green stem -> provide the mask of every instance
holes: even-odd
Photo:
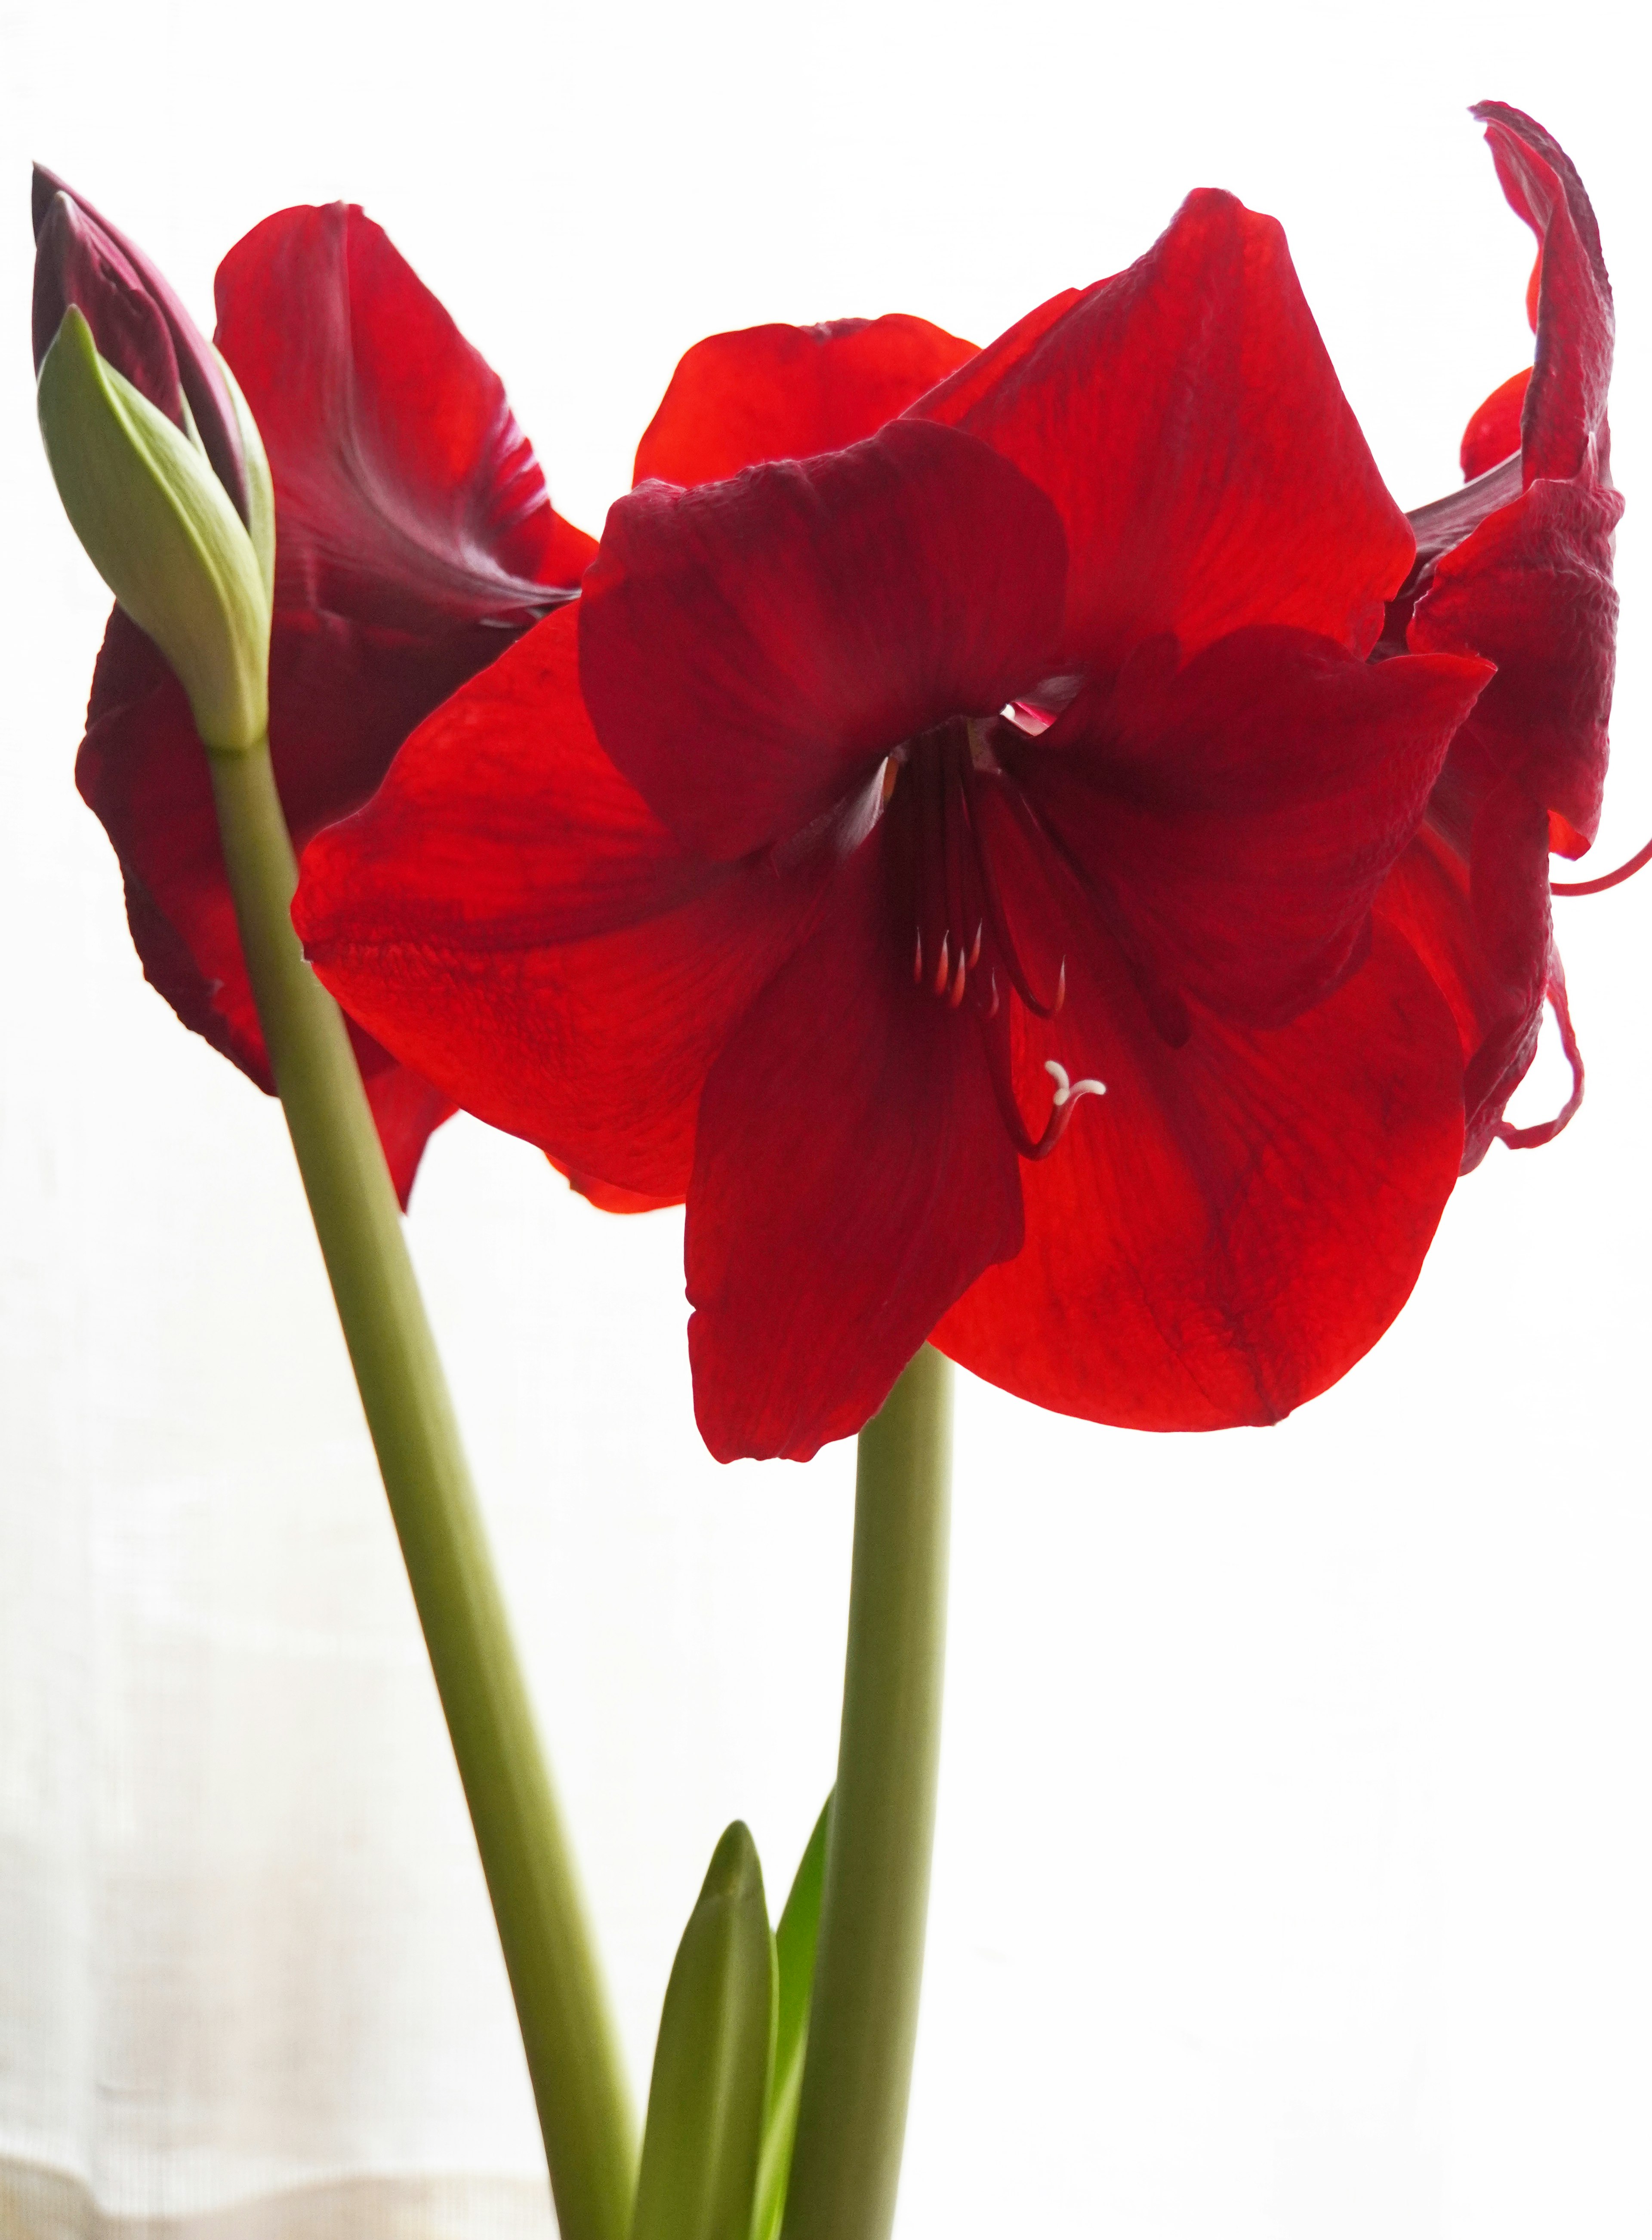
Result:
[[[928,1345],[910,1362],[879,1414],[860,1434],[848,1645],[837,1781],[828,1845],[817,1956],[783,2240],[887,2240],[894,2218],[918,2011],[931,1854],[943,1671],[951,1436],[950,1364]]]
[[[341,1013],[306,965],[289,916],[297,871],[264,743],[246,755],[210,757],[223,851],[260,1020],[391,1510],[469,1805],[519,2017],[563,2240],[626,2240],[635,2182],[635,2131],[625,2083],[568,1842],[543,1758],[441,1367],[412,1270],[392,1187]]]

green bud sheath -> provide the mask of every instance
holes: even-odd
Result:
[[[243,753],[263,740],[268,723],[267,680],[270,609],[263,568],[247,530],[203,453],[97,352],[83,314],[71,305],[41,364],[37,407],[46,451],[65,511],[90,559],[131,619],[155,641],[183,686],[203,743],[218,752]]]
[[[775,1941],[769,1929],[759,1860],[748,1829],[736,1822],[722,1837],[677,1951],[666,1992],[655,2058],[631,2240],[749,2240],[759,2156],[773,2060],[776,1998]]]
[[[268,604],[273,608],[276,541],[276,517],[272,478],[260,430],[227,360],[214,348],[213,352],[230,399],[243,450],[243,469],[247,489],[249,534],[256,554]]]
[[[816,1949],[831,1803],[829,1797],[817,1821],[795,1877],[776,1936],[778,1973],[776,2052],[760,2157],[751,2240],[773,2240],[781,2225],[796,2131]]]

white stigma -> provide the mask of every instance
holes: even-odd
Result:
[[[1065,1068],[1058,1062],[1052,1059],[1045,1061],[1045,1070],[1052,1077],[1056,1084],[1053,1098],[1053,1105],[1058,1109],[1069,1103],[1087,1095],[1105,1095],[1106,1084],[1099,1079],[1084,1078],[1075,1083],[1070,1081]]]

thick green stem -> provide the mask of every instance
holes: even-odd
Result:
[[[635,2133],[627,2090],[570,1850],[540,1745],[442,1370],[415,1280],[390,1178],[341,1013],[305,963],[289,916],[297,871],[267,755],[264,746],[245,755],[210,757],[223,850],[259,1016],[405,1562],[475,1830],[522,2029],[563,2240],[626,2240],[635,2180]]]
[[[819,1941],[783,2240],[887,2240],[894,2218],[918,2010],[930,1866],[944,1657],[951,1431],[950,1364],[927,1345],[908,1366],[879,1414],[860,1434],[849,1619],[837,1781],[828,1844]]]

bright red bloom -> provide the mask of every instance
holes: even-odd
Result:
[[[1612,580],[1612,537],[1623,503],[1610,483],[1607,401],[1614,333],[1612,300],[1594,213],[1572,163],[1534,120],[1500,103],[1477,107],[1508,201],[1536,234],[1540,254],[1527,300],[1537,337],[1535,368],[1502,385],[1471,417],[1462,447],[1467,488],[1413,515],[1417,559],[1390,611],[1377,651],[1470,650],[1496,663],[1497,674],[1453,743],[1424,824],[1378,903],[1379,915],[1407,934],[1429,962],[1459,1022],[1467,1073],[1464,1170],[1475,1165],[1495,1138],[1521,1148],[1549,1141],[1577,1110],[1583,1079],[1549,916],[1549,854],[1582,855],[1597,830],[1607,761],[1617,607]],[[1574,1095],[1557,1120],[1516,1130],[1502,1116],[1534,1057],[1546,996],[1554,1006],[1574,1073]]]
[[[243,389],[269,451],[277,509],[276,582],[270,661],[270,743],[275,773],[296,844],[366,800],[417,723],[573,590],[596,545],[552,510],[541,470],[495,376],[377,228],[355,208],[289,210],[267,219],[228,254],[216,276],[217,344]],[[268,1091],[274,1090],[223,873],[207,763],[183,692],[154,645],[117,609],[100,652],[76,778],[110,835],[124,876],[130,926],[147,976],[179,1015]],[[456,1109],[453,1099],[353,1024],[351,1033],[397,1191],[405,1203],[428,1134]],[[130,246],[101,228],[90,238],[59,215],[53,223],[75,253],[70,282],[79,301],[97,283],[105,337],[122,303],[137,301],[131,341],[118,361],[145,390],[165,389],[167,330],[124,285]],[[207,348],[190,328],[178,362],[219,379]]]
[[[1414,832],[1452,737],[1492,670],[1458,653],[1367,660],[1413,550],[1331,371],[1274,223],[1202,192],[1128,273],[1042,307],[876,435],[685,489],[647,482],[614,507],[577,610],[553,615],[418,730],[370,804],[309,848],[295,917],[322,977],[394,1049],[481,1115],[629,1190],[689,1200],[686,1252],[697,1415],[714,1453],[803,1455],[863,1423],[926,1335],[983,1375],[1045,1404],[1120,1423],[1178,1429],[1272,1420],[1344,1372],[1403,1303],[1453,1183],[1462,1144],[1462,1058],[1453,1019],[1407,939],[1372,920],[1372,897]],[[823,418],[809,384],[793,441],[775,329],[711,344],[724,385],[744,357],[764,447],[809,453]],[[663,411],[654,457],[732,462]]]

